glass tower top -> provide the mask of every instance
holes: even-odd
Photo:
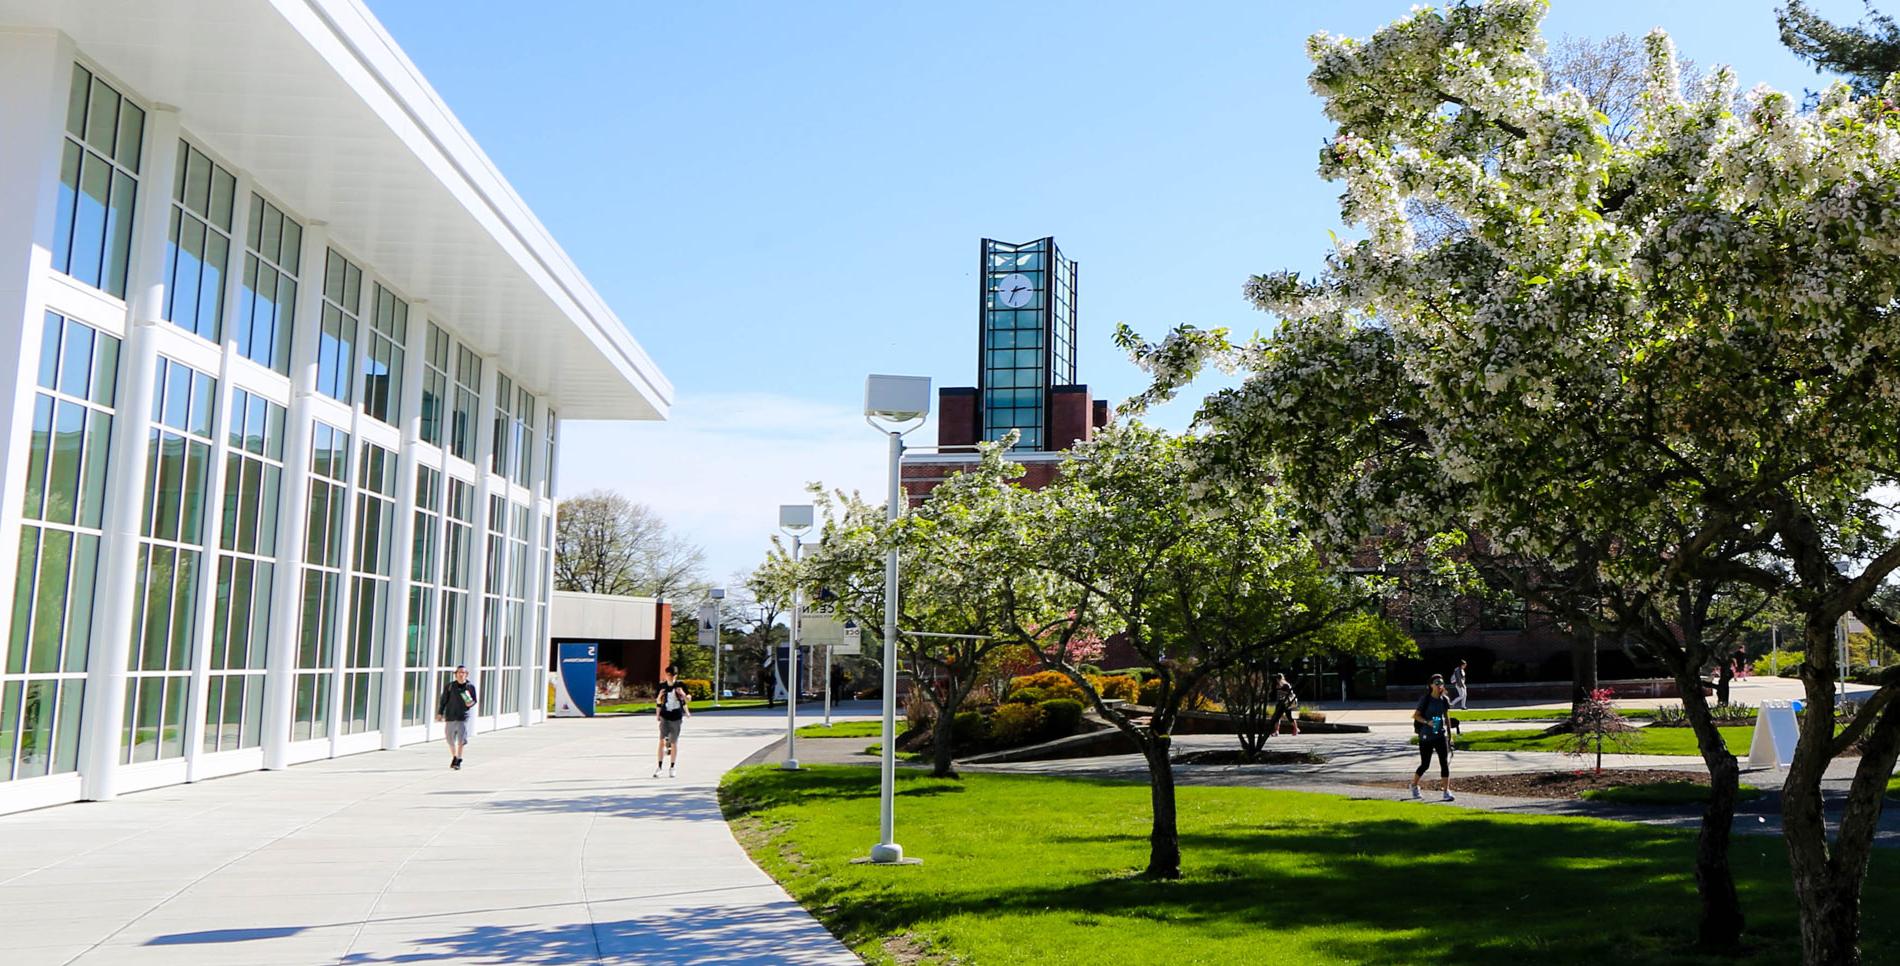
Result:
[[[1051,236],[1034,241],[1017,245],[984,238],[981,243],[980,299],[981,317],[979,376],[983,440],[998,440],[1014,428],[1022,433],[1017,447],[1031,452],[1046,448],[1050,388],[1076,383],[1076,263],[1063,256]]]

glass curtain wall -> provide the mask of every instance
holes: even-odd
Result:
[[[1012,430],[1020,430],[1019,449],[1035,451],[1043,446],[1044,402],[1048,381],[1046,330],[1048,257],[1044,242],[1017,246],[983,240],[984,316],[980,378],[984,440],[998,440]]]
[[[117,382],[119,339],[49,312],[45,315],[26,473],[25,495],[10,633],[0,644],[6,659],[0,674],[0,782],[76,771],[86,669],[93,636],[92,625]]]
[[[476,545],[476,523],[477,499],[474,484],[450,476],[447,480],[447,510],[444,533],[438,632],[434,650],[439,681],[447,680],[446,675],[459,663],[476,663],[475,657],[465,652],[471,611],[473,551]]]
[[[478,442],[478,429],[480,390],[482,379],[482,359],[460,343],[455,346],[454,400],[449,429],[449,451],[458,458],[470,462],[475,461]]]
[[[183,139],[178,142],[178,155],[167,240],[163,318],[215,344],[220,341],[223,314],[224,283],[229,262],[236,177]]]
[[[374,300],[365,347],[363,403],[365,413],[387,424],[396,425],[401,417],[402,382],[404,365],[404,348],[407,338],[408,305],[379,284],[374,287]]]
[[[397,461],[393,452],[367,442],[361,447],[349,622],[342,699],[342,732],[349,735],[379,729],[386,643],[388,627]]]
[[[146,113],[85,67],[75,65],[70,90],[60,175],[52,256],[54,270],[120,298],[124,298]]]
[[[521,711],[521,673],[525,666],[533,615],[527,604],[533,558],[529,551],[530,527],[533,518],[528,507],[520,504],[510,504],[508,561],[509,573],[503,630],[504,642],[500,672],[501,698],[496,706],[503,714]]]
[[[247,227],[246,256],[242,277],[241,302],[233,333],[237,351],[242,356],[281,374],[288,373],[302,238],[300,226],[260,196],[253,194]]]
[[[233,389],[229,410],[223,517],[216,583],[203,746],[208,753],[260,746],[262,736],[262,712],[275,559],[278,547],[278,511],[284,461],[285,408],[255,394]]]
[[[358,330],[362,280],[362,270],[331,249],[326,260],[318,352],[317,389],[328,397],[344,403],[352,402],[355,371],[355,346]]]
[[[409,596],[405,629],[405,675],[403,685],[403,726],[425,724],[433,714],[432,670],[441,664],[440,658],[432,652],[433,619],[441,575],[440,542],[443,478],[440,470],[425,465],[417,467]]]
[[[449,402],[450,384],[450,336],[431,321],[428,325],[425,347],[422,394],[422,410],[420,414],[420,438],[425,442],[438,447],[443,446]]]
[[[479,662],[479,692],[488,714],[498,713],[500,708],[496,698],[497,674],[503,662],[501,655],[505,637],[507,573],[507,502],[502,496],[490,495],[487,517],[486,566],[478,644]]]
[[[208,495],[216,379],[160,355],[152,402],[152,424],[148,433],[148,464],[141,533],[137,554],[133,635],[123,718],[122,762],[126,764],[183,757],[192,663],[200,632],[196,604],[206,542],[203,524]]]
[[[343,526],[348,490],[351,443],[350,434],[319,421],[313,426],[310,488],[305,540],[292,741],[329,737],[330,732],[329,710],[337,634],[337,610],[343,576],[343,552],[346,541]]]

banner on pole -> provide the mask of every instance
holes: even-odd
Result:
[[[697,643],[702,647],[711,648],[716,644],[717,630],[715,624],[718,618],[716,605],[711,603],[701,604],[698,613],[698,628]]]
[[[595,715],[595,698],[597,685],[598,643],[567,643],[558,644],[557,661],[557,672],[553,677],[555,692],[554,717],[590,717]]]

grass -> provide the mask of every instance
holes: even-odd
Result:
[[[1463,751],[1562,751],[1567,735],[1544,736],[1540,730],[1508,730],[1500,731],[1472,732],[1456,740],[1456,749]],[[1631,733],[1632,740],[1627,750],[1613,747],[1606,740],[1605,752],[1657,755],[1700,756],[1693,728],[1644,728]],[[1755,728],[1751,725],[1718,728],[1731,751],[1746,754]]]
[[[1667,805],[1705,804],[1709,798],[1710,786],[1693,782],[1677,781],[1640,785],[1615,785],[1599,789],[1587,789],[1580,793],[1582,798],[1594,801],[1614,804]],[[1744,801],[1760,797],[1762,791],[1756,786],[1743,784],[1738,787],[1737,800]]]
[[[1673,963],[1779,964],[1798,960],[1797,927],[1783,844],[1769,836],[1737,836],[1731,854],[1751,930],[1747,955],[1708,961],[1688,952],[1694,919],[1693,833],[1642,824],[1488,813],[1452,807],[1256,789],[1196,786],[1178,789],[1184,878],[1170,883],[1143,879],[1150,811],[1146,785],[976,773],[955,781],[898,773],[897,838],[923,865],[890,869],[850,864],[876,838],[878,772],[866,767],[814,766],[794,773],[763,766],[736,770],[722,782],[721,802],[752,857],[850,946],[872,963],[1066,964],[1141,963],[1217,964],[1260,961],[1264,950],[1283,963],[1494,963],[1615,961],[1621,966]],[[1868,879],[1863,953],[1868,963],[1900,958],[1900,917],[1875,914],[1900,900],[1900,856],[1879,849]]]
[[[908,752],[899,750],[896,756],[899,760],[910,761],[925,761],[930,760],[930,756],[920,752]],[[861,754],[876,757],[882,755],[882,742],[878,742],[867,746]]]
[[[726,698],[717,707],[709,700],[697,700],[691,703],[690,709],[693,714],[714,713],[721,711],[767,707],[765,700],[758,698]],[[596,714],[652,714],[656,708],[651,700],[643,702],[620,703],[597,705]]]
[[[1516,709],[1490,709],[1466,711],[1454,710],[1452,714],[1462,722],[1477,721],[1502,721],[1527,720],[1556,721],[1566,719],[1569,715],[1568,708],[1520,708]],[[1633,719],[1651,719],[1657,716],[1657,708],[1635,708],[1626,710],[1618,709],[1623,717]]]
[[[821,723],[801,726],[796,731],[797,736],[803,738],[849,738],[882,737],[882,721],[841,721],[827,727]],[[901,723],[898,730],[902,731],[903,726]]]

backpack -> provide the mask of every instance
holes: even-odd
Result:
[[[664,705],[665,710],[670,712],[679,710],[682,705],[678,696],[678,685],[673,685],[668,687]]]

